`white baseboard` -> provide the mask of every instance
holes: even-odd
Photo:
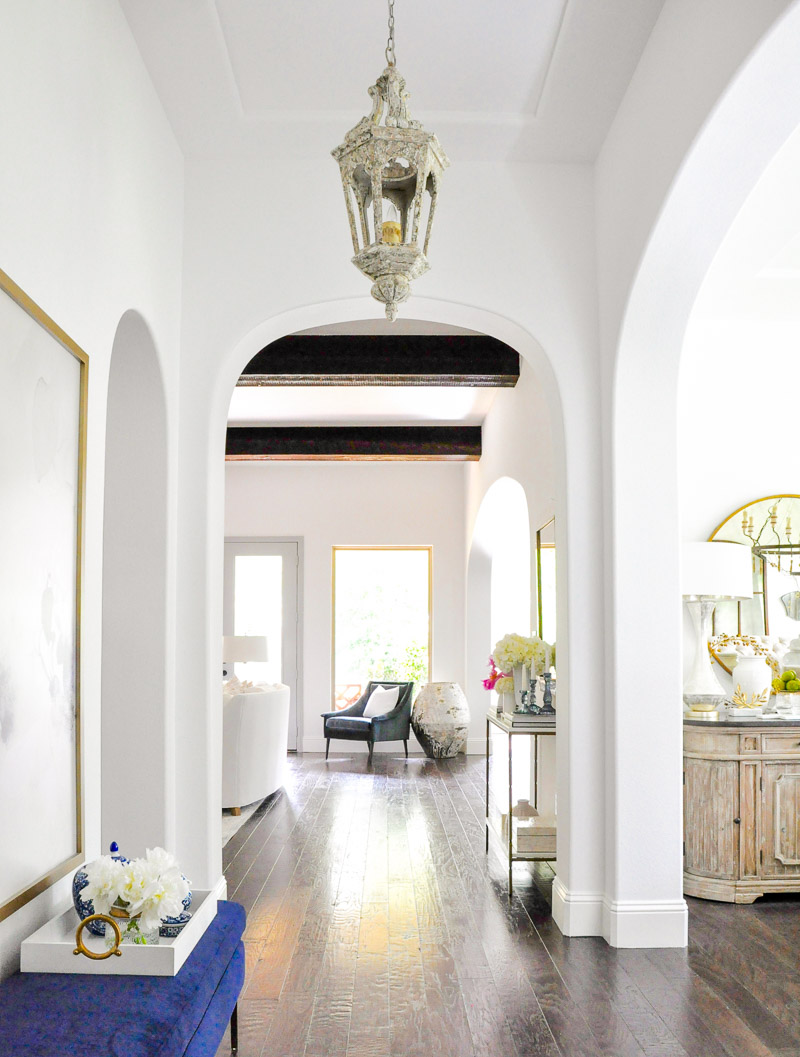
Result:
[[[552,890],[552,912],[554,921],[565,936],[603,936],[611,947],[633,948],[686,947],[688,940],[688,909],[684,900],[648,902],[640,901],[610,901],[600,893],[570,892],[556,875]]]
[[[603,934],[611,947],[634,948],[686,947],[688,942],[688,908],[685,900],[646,902],[642,901],[603,901]]]
[[[213,891],[214,891],[218,900],[227,900],[228,896],[228,889],[226,876],[222,875],[213,887]]]
[[[565,936],[603,936],[603,893],[569,892],[557,875],[553,881],[552,894],[552,915],[557,926]]]

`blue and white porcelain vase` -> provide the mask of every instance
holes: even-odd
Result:
[[[73,877],[72,888],[73,905],[81,920],[93,915],[95,911],[92,901],[81,898],[81,893],[88,883],[88,877],[83,865],[76,872]],[[92,921],[85,927],[95,936],[105,936],[106,926],[103,921]],[[112,858],[123,863],[128,863],[128,859],[119,853],[118,843],[115,841],[110,844],[110,853]]]
[[[191,918],[189,911],[192,903],[193,894],[190,890],[182,902],[183,910],[181,914],[164,918],[160,927],[156,932],[156,938],[174,938],[179,934]],[[93,915],[95,911],[92,901],[82,897],[81,893],[88,883],[88,878],[83,864],[73,876],[72,891],[73,905],[81,920]],[[105,937],[106,925],[101,921],[92,921],[86,927],[94,936]],[[109,851],[113,859],[125,863],[129,861],[126,857],[120,854],[118,845],[116,841],[111,843]],[[120,926],[124,930],[122,920]]]

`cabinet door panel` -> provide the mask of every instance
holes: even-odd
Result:
[[[764,838],[764,855],[762,873],[763,877],[800,877],[800,761],[788,762],[765,762],[763,766],[764,790],[762,823]]]
[[[741,820],[739,827],[740,870],[739,875],[740,879],[759,877],[760,867],[761,830],[760,793],[761,764],[757,762],[742,762],[740,766],[740,799],[738,816]]]
[[[686,849],[685,858],[685,869],[695,874],[734,880],[738,874],[739,842],[739,827],[733,820],[738,815],[739,795],[739,762],[685,758],[684,823]]]

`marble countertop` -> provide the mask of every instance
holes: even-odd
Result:
[[[743,728],[757,726],[784,728],[800,728],[800,716],[787,716],[771,714],[769,715],[750,718],[732,718],[721,715],[719,719],[715,721],[692,719],[684,715],[684,725],[698,727],[721,728]]]

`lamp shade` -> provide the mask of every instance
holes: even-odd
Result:
[[[680,581],[682,596],[736,599],[751,598],[753,593],[752,552],[748,545],[724,542],[689,542],[683,544]]]
[[[267,640],[265,636],[223,636],[223,660],[229,662],[268,661]]]

